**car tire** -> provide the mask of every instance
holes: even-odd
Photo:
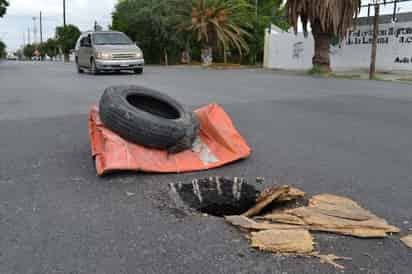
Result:
[[[78,63],[77,59],[76,62],[77,72],[80,74],[84,73],[84,71],[80,66]]]
[[[134,69],[134,73],[137,74],[142,74],[143,72],[143,68],[137,68],[139,69]]]
[[[182,105],[172,98],[157,91],[142,87],[134,86],[119,86],[117,87],[110,87],[106,89],[100,100],[99,107],[100,118],[105,126],[125,139],[129,141],[146,147],[167,150],[171,153],[177,153],[185,150],[191,148],[198,134],[199,128],[199,123],[194,113],[186,110]]]
[[[100,74],[99,73],[99,71],[96,66],[95,60],[92,58],[90,62],[90,73],[94,75]]]

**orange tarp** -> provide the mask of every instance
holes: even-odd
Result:
[[[123,170],[168,173],[176,173],[198,171],[219,167],[237,160],[246,158],[251,154],[251,150],[247,143],[235,128],[230,118],[220,106],[215,104],[210,104],[195,111],[200,123],[200,133],[191,150],[189,150],[176,154],[170,154],[166,151],[153,149],[148,148],[128,142],[105,127],[99,117],[97,106],[92,107],[89,118],[89,130],[92,154],[95,160],[95,164],[98,175],[102,175],[110,172]]]

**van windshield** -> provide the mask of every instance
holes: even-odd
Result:
[[[119,33],[95,33],[94,36],[94,44],[99,45],[128,45],[133,43],[125,34]]]

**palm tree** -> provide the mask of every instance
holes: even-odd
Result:
[[[318,69],[322,72],[330,72],[330,58],[329,53],[330,41],[333,36],[343,38],[346,36],[347,32],[353,25],[360,11],[361,5],[361,0],[287,0],[286,7],[287,15],[289,23],[294,27],[295,33],[297,32],[298,24],[300,17],[305,35],[307,34],[307,27],[310,22],[315,43],[315,53],[313,59],[313,65],[314,69]]]
[[[0,40],[0,59],[5,58],[7,54],[6,49],[6,44]]]
[[[6,0],[0,0],[0,17],[3,17],[5,15],[7,7],[9,6],[9,2]]]
[[[196,40],[201,44],[202,50],[202,58],[203,62],[208,64],[212,62],[213,57],[212,50],[215,45],[223,49],[225,61],[226,63],[226,51],[230,48],[236,48],[240,56],[249,51],[248,43],[245,38],[251,36],[245,29],[249,27],[247,18],[251,10],[251,6],[244,0],[191,0],[193,1],[182,0],[181,4],[185,2],[189,4],[184,4],[177,10],[177,14],[179,23],[177,28],[179,32],[187,32],[193,34]],[[206,60],[207,55],[211,60]]]

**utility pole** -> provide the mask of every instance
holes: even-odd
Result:
[[[40,22],[40,42],[42,45],[43,41],[43,32],[42,17],[42,11],[40,11],[39,24]]]
[[[37,41],[37,26],[36,22],[37,18],[36,17],[32,17],[33,23],[33,43],[36,43]]]
[[[379,29],[379,20],[380,8],[380,4],[376,2],[375,7],[374,21],[373,36],[372,46],[371,61],[369,75],[369,79],[372,80],[375,78],[376,72],[376,62],[377,48],[377,44]]]
[[[259,5],[259,0],[255,0],[255,21],[256,19],[255,28],[255,46],[254,61],[255,65],[257,63],[258,55],[258,34],[259,36],[258,29],[259,22],[258,21],[259,17],[258,13]]]
[[[65,28],[66,24],[66,0],[63,0],[63,25]]]
[[[28,36],[28,44],[31,44],[31,39],[30,35],[31,31],[29,26],[28,28],[28,34],[27,32]]]

